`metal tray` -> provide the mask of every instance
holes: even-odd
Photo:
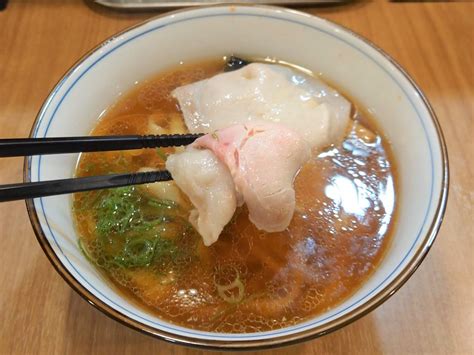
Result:
[[[321,4],[331,4],[346,3],[350,0],[271,0],[252,0],[254,1],[247,0],[233,1],[211,0],[151,0],[94,0],[96,3],[106,7],[125,10],[141,10],[167,8],[175,8],[182,7],[199,6],[217,4],[265,4],[280,5],[301,6],[305,6]]]

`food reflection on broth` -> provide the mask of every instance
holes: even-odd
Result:
[[[187,220],[192,204],[171,182],[157,193],[152,186],[134,186],[75,194],[73,206],[81,246],[86,256],[129,296],[166,321],[195,329],[218,332],[254,332],[271,330],[295,324],[321,313],[343,301],[358,289],[379,264],[390,238],[395,210],[395,173],[388,143],[369,117],[353,104],[351,125],[343,142],[313,155],[300,171],[295,181],[296,209],[289,227],[282,232],[269,233],[258,230],[249,220],[245,205],[239,208],[216,242],[207,248],[200,237]],[[223,60],[212,60],[189,65],[183,65],[163,73],[140,85],[116,103],[99,121],[91,134],[102,135],[185,133],[186,128],[177,103],[170,93],[177,87],[212,76],[224,70]],[[174,152],[175,148],[139,150],[82,154],[77,167],[77,177],[137,171],[146,167],[164,169],[167,155]]]

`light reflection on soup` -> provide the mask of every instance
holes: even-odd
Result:
[[[123,292],[166,321],[196,329],[219,332],[253,332],[271,330],[298,323],[335,306],[356,291],[379,264],[389,241],[393,223],[395,200],[394,166],[387,143],[367,115],[362,113],[353,106],[354,121],[343,143],[316,154],[302,169],[295,181],[297,206],[292,222],[285,232],[269,233],[260,231],[249,221],[246,209],[241,207],[215,244],[205,248],[200,237],[187,221],[191,205],[185,196],[180,196],[180,203],[157,199],[146,185],[74,194],[74,213],[83,251]],[[211,76],[223,70],[223,60],[213,60],[180,67],[164,73],[140,85],[116,103],[98,123],[91,134],[104,135],[181,133],[186,130],[176,101],[169,95],[173,88]],[[85,176],[137,171],[144,166],[163,169],[166,156],[175,148],[82,154],[78,164],[77,176]]]

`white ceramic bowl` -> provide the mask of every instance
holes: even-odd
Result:
[[[274,57],[321,73],[338,87],[342,88],[373,113],[392,144],[399,170],[398,218],[392,244],[377,270],[356,293],[336,307],[310,320],[295,326],[267,332],[243,334],[211,333],[193,330],[171,324],[152,315],[123,298],[84,257],[79,250],[71,212],[71,196],[66,195],[30,200],[27,204],[31,220],[39,241],[54,266],[69,284],[92,304],[110,316],[136,329],[176,343],[214,348],[251,348],[283,345],[328,333],[360,317],[384,301],[404,283],[424,258],[439,228],[447,199],[448,173],[446,149],[440,129],[433,112],[420,90],[402,69],[384,53],[352,32],[328,21],[299,12],[273,7],[233,6],[219,6],[175,12],[146,22],[110,38],[80,60],[60,81],[45,102],[34,125],[31,137],[43,137],[87,135],[96,123],[98,116],[124,93],[137,83],[179,62],[226,55],[233,53],[243,56]],[[78,155],[34,157],[25,161],[25,181],[37,181],[72,177]]]

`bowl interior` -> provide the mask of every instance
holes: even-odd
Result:
[[[436,126],[421,95],[406,76],[386,57],[361,39],[340,27],[326,21],[296,12],[275,8],[222,6],[181,12],[155,19],[117,36],[106,42],[75,66],[56,87],[44,105],[32,136],[42,137],[88,135],[101,113],[124,93],[143,80],[163,70],[180,63],[232,54],[256,57],[270,57],[296,64],[322,74],[338,87],[343,89],[372,112],[393,146],[399,172],[398,217],[393,242],[379,268],[358,292],[335,308],[303,324],[270,332],[251,334],[217,334],[191,330],[170,324],[143,311],[116,292],[103,277],[84,257],[79,250],[71,213],[71,197],[66,195],[37,199],[33,202],[45,240],[64,269],[86,290],[103,303],[136,322],[156,330],[161,334],[176,339],[210,339],[219,342],[239,342],[286,337],[298,337],[305,332],[321,332],[346,321],[352,316],[363,311],[394,289],[401,278],[426,249],[434,237],[431,224],[439,214],[439,202],[444,196],[444,158]],[[29,161],[29,178],[33,181],[66,178],[73,175],[78,155],[32,157]]]

